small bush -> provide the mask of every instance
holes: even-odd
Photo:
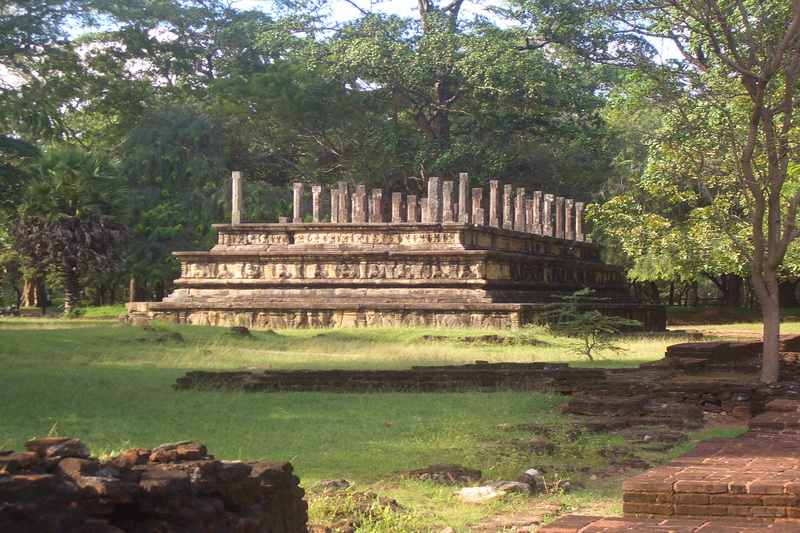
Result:
[[[549,325],[525,324],[516,332],[516,341],[518,344],[530,346],[539,346],[544,343],[536,337],[546,335],[552,335]]]
[[[577,338],[583,341],[577,348],[577,352],[586,356],[590,361],[594,361],[593,355],[600,351],[605,350],[618,353],[625,350],[615,343],[612,336],[620,333],[621,328],[636,326],[640,326],[642,322],[617,316],[605,316],[598,310],[580,311],[579,306],[584,303],[604,301],[606,299],[589,296],[595,291],[586,287],[570,295],[564,296],[559,296],[563,303],[552,304],[549,309],[540,315],[540,319],[547,322],[553,335]]]

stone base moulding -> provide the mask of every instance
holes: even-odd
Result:
[[[504,229],[455,223],[391,223],[369,224],[296,223],[217,225],[219,243],[207,252],[175,252],[182,268],[174,292],[162,301],[129,303],[127,319],[136,324],[155,319],[176,323],[261,328],[332,328],[415,326],[486,328],[518,327],[535,321],[546,305],[559,301],[559,297],[589,286],[602,301],[591,305],[602,312],[639,320],[645,330],[664,330],[666,318],[664,306],[639,305],[629,296],[621,268],[602,263],[599,245]]]

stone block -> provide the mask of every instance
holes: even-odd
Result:
[[[626,516],[671,516],[675,514],[673,506],[669,505],[646,503],[631,503],[623,503],[623,514]]]
[[[677,516],[704,517],[717,517],[729,515],[729,509],[727,506],[719,505],[680,505],[676,504],[674,507],[674,514]]]
[[[51,437],[49,438],[37,439],[26,442],[25,446],[28,451],[35,452],[41,457],[49,458],[52,457],[67,457],[88,458],[90,454],[88,448],[81,442],[74,439],[59,437]]]
[[[706,493],[685,492],[683,493],[678,493],[674,495],[674,503],[681,505],[708,505],[711,501],[711,495]]]
[[[780,495],[784,493],[784,488],[783,483],[778,483],[765,480],[761,480],[748,483],[747,486],[748,493],[760,495]]]
[[[720,481],[694,480],[679,480],[674,485],[674,489],[676,493],[683,492],[695,493],[712,494],[726,493],[728,490],[728,483]]]
[[[787,513],[786,507],[753,507],[750,514],[754,517],[771,519],[782,518],[786,517]]]

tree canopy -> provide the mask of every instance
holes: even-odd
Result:
[[[629,268],[631,282],[654,289],[708,280],[725,291],[724,280],[749,276],[768,322],[780,281],[795,275],[799,165],[792,157],[797,138],[798,2],[782,0],[760,2],[693,0],[503,0],[488,7],[464,0],[421,0],[393,13],[376,4],[348,1],[354,16],[335,18],[329,1],[282,3],[267,13],[214,0],[123,0],[0,0],[0,205],[17,223],[32,223],[34,214],[16,207],[35,198],[33,185],[57,188],[28,163],[58,141],[120,161],[118,186],[126,188],[134,206],[118,220],[132,229],[126,272],[138,281],[138,298],[159,297],[177,273],[169,251],[207,246],[212,223],[224,221],[228,197],[226,178],[233,169],[249,176],[251,219],[281,215],[288,206],[276,192],[295,180],[327,185],[342,181],[417,193],[426,176],[468,172],[478,181],[500,178],[513,184],[593,202],[594,238],[609,246],[609,255]],[[39,215],[58,212],[62,207],[42,204]],[[672,42],[672,54],[658,55],[663,42]]]
[[[122,269],[124,257],[124,244],[129,232],[121,220],[125,207],[124,194],[117,165],[104,154],[87,152],[71,146],[53,146],[40,157],[32,160],[27,166],[31,181],[20,205],[19,218],[12,229],[13,241],[26,266],[39,274],[52,273],[62,282],[65,294],[65,312],[69,313],[78,306],[82,286],[87,276],[100,276],[112,274]]]

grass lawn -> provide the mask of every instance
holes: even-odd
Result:
[[[407,368],[413,365],[465,364],[476,361],[560,361],[583,367],[590,364],[574,354],[570,341],[541,335],[539,346],[463,343],[458,337],[486,335],[487,331],[402,329],[254,331],[252,339],[243,339],[222,328],[158,325],[151,331],[98,318],[71,320],[2,318],[0,330],[0,449],[22,450],[29,439],[53,435],[80,438],[98,457],[134,447],[151,448],[163,443],[190,439],[206,444],[213,455],[224,460],[290,460],[306,487],[320,480],[345,478],[359,488],[397,499],[405,511],[389,513],[365,524],[359,531],[438,531],[449,525],[460,531],[489,515],[536,508],[551,516],[571,511],[616,513],[620,505],[619,479],[593,480],[581,491],[538,498],[516,497],[483,506],[457,504],[450,494],[454,488],[397,479],[396,472],[449,463],[482,469],[485,480],[514,479],[531,466],[547,465],[551,476],[582,482],[603,465],[599,451],[625,442],[612,435],[572,437],[546,456],[532,454],[525,445],[532,439],[531,424],[565,429],[570,421],[556,409],[565,398],[541,392],[336,394],[332,393],[236,393],[171,390],[174,380],[190,370],[373,368]],[[682,339],[624,339],[627,354],[593,362],[591,366],[630,367],[662,357],[666,347]],[[323,500],[312,503],[312,520],[323,521],[333,512]],[[453,339],[426,340],[425,335],[445,336]],[[183,340],[168,340],[168,334],[178,332]]]

